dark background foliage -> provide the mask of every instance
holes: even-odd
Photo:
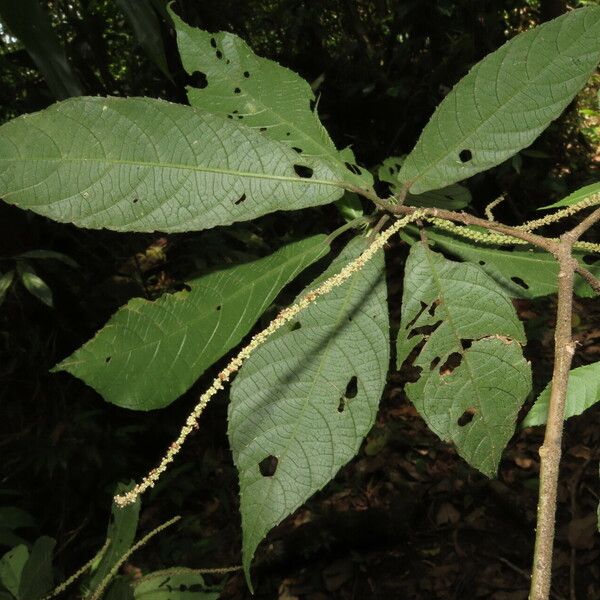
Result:
[[[35,526],[14,531],[0,521],[0,545],[10,546],[20,536],[29,541],[42,532],[58,539],[57,567],[69,573],[102,544],[111,494],[117,482],[141,475],[171,440],[202,384],[160,414],[137,414],[112,407],[80,382],[64,374],[49,374],[49,369],[90,337],[119,306],[135,295],[150,298],[177,288],[188,274],[264,254],[286,241],[314,231],[330,231],[343,221],[333,208],[267,216],[259,221],[196,234],[164,236],[88,231],[57,224],[0,203],[0,272],[12,268],[14,254],[44,248],[62,252],[79,262],[78,270],[49,259],[35,264],[54,294],[54,309],[42,304],[16,282],[0,309],[0,505],[19,506],[34,515]],[[361,164],[373,168],[387,156],[408,153],[438,102],[472,65],[517,32],[565,12],[566,0],[263,0],[176,0],[174,8],[187,22],[212,31],[229,30],[243,37],[258,54],[275,60],[303,75],[317,91],[319,114],[339,147],[352,145]],[[182,509],[186,517],[177,538],[166,537],[146,558],[155,567],[181,563],[203,566],[238,562],[239,534],[236,507],[236,485],[225,437],[225,397],[207,411],[200,440],[196,438],[158,489],[146,498],[142,524],[155,523]],[[119,4],[111,0],[48,0],[44,3],[77,80],[86,95],[151,96],[185,103],[185,85],[191,82],[180,65],[173,32],[158,0],[155,5],[171,79],[146,55]],[[596,79],[533,146],[512,160],[469,181],[476,211],[503,192],[508,198],[502,217],[513,222],[593,178],[598,165]],[[50,105],[55,98],[25,47],[4,26],[0,38],[0,122]]]

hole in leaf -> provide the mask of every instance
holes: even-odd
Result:
[[[461,428],[472,422],[473,418],[476,413],[476,408],[470,407],[461,415],[457,421],[457,423]]]
[[[286,132],[286,136],[290,136],[291,134],[291,132]]]
[[[222,59],[222,55],[223,56],[221,51],[219,50],[217,50],[215,54],[218,59]]]
[[[261,132],[266,132],[267,130],[267,128],[265,127],[260,127],[259,130]]]
[[[434,316],[435,312],[437,308],[441,303],[442,302],[438,299],[436,299],[430,306],[427,311],[429,315]]]
[[[246,70],[243,74],[243,75],[245,78],[249,78],[250,77],[250,73],[247,71]]]
[[[207,87],[208,83],[207,77],[205,73],[198,70],[193,72],[190,76],[188,81],[190,85],[196,88],[203,89]]]
[[[473,340],[469,339],[461,339],[460,341],[462,349],[465,350],[467,350],[472,346]]]
[[[110,363],[110,362],[112,358],[113,357],[109,356],[105,358],[105,362],[106,364]]]
[[[241,89],[239,87],[235,87],[237,88],[234,88],[234,92],[235,94],[239,94],[241,93]]]
[[[394,175],[395,171],[393,167],[389,167],[389,169],[390,175]]]
[[[516,284],[525,289],[529,289],[529,285],[522,279],[518,277],[511,277],[511,280]]]
[[[348,170],[352,173],[356,175],[360,175],[361,173],[360,169],[358,166],[348,162],[345,162],[345,165]]]
[[[339,413],[340,413],[344,412],[346,403],[346,398],[342,396],[339,401],[338,407],[337,409]]]
[[[439,326],[443,322],[440,320],[432,325],[427,325],[416,327],[411,330],[407,336],[409,339],[417,335],[428,336],[432,334]]]
[[[304,165],[295,164],[293,165],[295,173],[300,177],[303,178],[311,178],[313,174],[313,169],[309,167]]]
[[[210,41],[210,45],[214,48],[218,47],[217,46],[216,40],[213,36]]]
[[[467,149],[464,149],[460,151],[459,156],[460,160],[462,163],[466,163],[470,161],[471,160],[473,156],[471,151]]]
[[[425,302],[421,301],[420,300],[421,307],[419,311],[415,317],[407,324],[406,329],[407,330],[409,330],[419,318],[422,314],[427,308],[427,304]]]
[[[262,476],[267,477],[271,477],[275,474],[278,464],[278,458],[272,455],[270,455],[265,458],[259,463],[259,469]]]
[[[238,120],[239,119],[243,119],[245,117],[242,115],[237,115]]]
[[[439,370],[441,376],[446,376],[452,374],[453,371],[459,367],[462,361],[463,356],[460,352],[455,352],[450,354],[446,361],[442,364]]]
[[[311,111],[314,111],[316,104],[316,102],[313,98],[311,101],[310,99],[309,106]]]
[[[346,387],[344,395],[345,398],[350,399],[355,398],[358,392],[357,382],[358,384],[357,376],[353,376],[349,381]]]
[[[479,263],[479,265],[484,266],[486,265],[486,262],[482,260],[480,260]]]
[[[187,292],[191,292],[192,290],[191,286],[187,284],[182,282],[183,283],[178,283],[174,285],[174,287],[175,291],[179,292],[183,291]]]
[[[234,202],[235,205],[238,205],[245,201],[247,196],[246,195],[244,192],[239,198],[239,199]]]
[[[446,194],[445,197],[447,199],[452,201],[453,199],[454,198],[450,195]]]
[[[436,368],[440,361],[440,357],[436,357],[431,361],[430,366],[430,370],[432,371]]]
[[[233,111],[232,110],[232,114],[238,114],[239,112],[237,109]]]
[[[215,308],[216,311],[220,311],[222,307],[221,305],[217,305]]]
[[[295,331],[300,329],[301,327],[301,323],[298,321],[297,321],[290,327],[290,331]]]
[[[299,154],[300,154],[304,151],[300,148],[296,147],[292,147],[293,150]]]
[[[233,119],[233,115],[232,114],[228,114],[227,116],[229,119]]]
[[[136,203],[139,201],[139,198],[134,198],[132,202],[135,204]]]

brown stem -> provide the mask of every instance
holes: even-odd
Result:
[[[586,280],[586,281],[595,292],[600,295],[600,280],[592,273],[588,270],[580,265],[578,265],[575,269],[578,274]]]

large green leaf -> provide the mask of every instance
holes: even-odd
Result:
[[[420,243],[413,244],[406,266],[401,321],[397,345],[398,366],[402,365],[408,356],[417,346],[422,345],[413,363],[420,371],[419,379],[405,387],[408,396],[429,426],[441,439],[454,442],[460,456],[489,477],[495,475],[503,449],[513,433],[518,412],[531,388],[530,366],[523,357],[520,343],[525,341],[524,331],[509,298],[497,284],[476,265],[451,261]]]
[[[573,369],[570,373],[565,409],[565,419],[578,415],[582,413],[600,400],[600,361],[591,364]],[[551,390],[551,381],[537,398],[533,406],[522,423],[524,427],[546,424]]]
[[[521,250],[508,250],[472,243],[446,233],[428,229],[427,236],[433,247],[462,260],[477,264],[504,289],[509,296],[516,298],[534,298],[557,293],[559,265],[553,256],[545,252],[531,249]],[[584,279],[576,274],[575,293],[582,297],[595,297],[595,292]],[[408,228],[402,232],[402,237],[411,244],[417,242],[419,238],[416,228]],[[594,265],[583,265],[597,275],[600,275],[600,262]],[[576,256],[582,263],[582,253],[576,252]]]
[[[517,36],[475,65],[444,99],[423,131],[415,147],[404,163],[400,175],[402,181],[410,184],[413,194],[443,187],[495,166],[531,143],[550,122],[557,118],[594,71],[600,59],[600,6],[589,6],[569,13]]]
[[[29,557],[29,552],[26,545],[19,545],[4,554],[0,560],[0,582],[15,598],[19,599],[19,588],[21,581],[23,569]]]
[[[342,286],[310,305],[288,329],[270,340],[253,354],[243,367],[232,387],[228,433],[235,463],[239,471],[243,538],[243,563],[247,574],[257,546],[269,531],[333,478],[339,469],[355,455],[363,438],[372,426],[386,379],[389,359],[389,340],[383,255],[381,253]],[[319,281],[337,272],[365,248],[365,239],[355,238],[344,250]]]
[[[106,228],[122,231],[175,231],[198,230],[254,218],[276,210],[292,210],[331,202],[342,196],[339,179],[328,166],[313,158],[300,156],[286,145],[272,140],[251,129],[189,107],[145,98],[78,98],[65,101],[35,114],[20,117],[0,127],[0,199],[60,221],[91,228]]]
[[[164,407],[183,394],[208,367],[239,343],[285,285],[329,250],[324,234],[287,245],[268,257],[196,278],[188,282],[190,290],[166,295],[153,302],[138,298],[132,300],[115,314],[108,323],[95,337],[58,365],[55,369],[68,371],[93,387],[109,402],[129,409],[146,410]]]
[[[559,201],[551,205],[545,206],[540,209],[552,209],[566,207],[574,205],[595,195],[600,197],[600,181],[583,187],[575,191]]]
[[[151,0],[116,0],[116,2],[126,16],[132,27],[139,43],[146,53],[164,74],[171,80],[171,76],[168,67],[159,20]]]
[[[114,566],[131,547],[134,541],[137,528],[141,503],[139,498],[133,503],[123,508],[119,507],[113,502],[112,510],[107,532],[107,538],[110,542],[108,548],[102,557],[89,582],[89,589],[95,591]],[[133,482],[127,485],[118,484],[115,494],[121,494],[133,488]]]
[[[173,573],[173,570],[158,571],[147,575],[135,584],[134,596],[135,600],[217,600],[220,596],[220,592],[206,585],[202,576],[190,570],[182,569],[179,573]]]
[[[327,162],[338,177],[361,187],[372,185],[372,176],[368,171],[355,165],[353,155],[347,149],[340,154],[310,104],[314,99],[314,94],[309,84],[297,74],[273,61],[256,56],[244,40],[231,33],[223,32],[213,34],[187,25],[175,14],[171,12],[177,33],[177,40],[183,65],[187,72],[203,80],[196,83],[205,87],[188,87],[188,97],[191,105],[260,130],[264,135],[287,144],[302,156],[315,157]]]
[[[44,77],[55,98],[60,99],[83,94],[83,90],[79,81],[68,61],[60,41],[52,28],[50,16],[46,8],[37,0],[0,0],[0,18],[8,28],[12,34],[20,40]]]

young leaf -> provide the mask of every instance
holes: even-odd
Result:
[[[96,590],[99,585],[118,561],[130,548],[134,541],[137,528],[141,503],[139,497],[134,503],[122,508],[119,507],[113,503],[112,510],[107,532],[107,537],[110,541],[107,551],[103,555],[101,560],[91,578],[88,586],[90,590]],[[119,484],[116,490],[116,494],[120,494],[133,488],[133,482],[128,485]]]
[[[28,559],[23,568],[19,587],[18,600],[41,600],[52,589],[54,579],[52,567],[52,556],[56,541],[52,538],[46,536],[42,536],[36,540],[32,548]]]
[[[427,235],[433,247],[462,260],[476,264],[498,283],[509,296],[515,298],[534,298],[556,293],[558,288],[557,283],[559,268],[557,261],[550,254],[533,249],[521,250],[505,250],[495,247],[473,244],[444,232],[428,230]],[[586,281],[576,274],[575,293],[581,297],[594,297],[595,293]],[[418,232],[410,227],[402,232],[402,238],[412,244],[418,241]],[[584,265],[596,275],[600,275],[600,264],[591,266]],[[576,252],[575,256],[582,262],[582,254]]]
[[[203,578],[200,574],[191,572],[174,573],[170,570],[152,572],[142,578],[139,582],[135,584],[134,593],[135,600],[217,600],[220,596],[220,591],[206,585]]]
[[[503,448],[513,434],[518,412],[531,388],[531,373],[529,364],[523,358],[520,344],[525,341],[523,328],[508,297],[488,275],[475,265],[449,261],[420,242],[413,245],[406,265],[400,329],[398,335],[398,368],[416,347],[421,345],[413,365],[421,370],[419,380],[405,387],[408,396],[431,429],[443,440],[452,441],[463,458],[486,475],[493,476],[496,472]]]
[[[15,598],[19,599],[19,587],[21,582],[23,569],[29,557],[29,551],[25,545],[19,545],[7,552],[0,560],[0,582]]]
[[[144,98],[76,98],[57,104],[43,111],[18,118],[0,127],[0,197],[8,202],[62,222],[71,222],[82,227],[111,229],[121,231],[175,231],[198,230],[254,218],[276,210],[292,210],[331,202],[343,195],[339,179],[328,166],[313,158],[300,156],[287,146],[269,139],[255,131],[190,107]]]
[[[3,303],[9,289],[13,281],[14,277],[14,271],[12,270],[7,272],[0,275],[0,307]]]
[[[389,359],[389,339],[383,254],[381,253],[346,283],[307,308],[293,325],[258,349],[244,365],[232,386],[228,436],[239,475],[243,538],[243,564],[248,580],[250,565],[257,546],[269,531],[333,478],[339,469],[355,455],[364,437],[373,424],[386,379]],[[319,281],[336,273],[365,248],[365,239],[355,238],[343,251]]]
[[[577,368],[571,370],[569,378],[565,410],[565,419],[578,415],[582,413],[600,400],[600,361]],[[546,423],[551,390],[551,381],[538,397],[534,404],[522,423],[522,427],[528,427],[545,424]]]
[[[52,308],[53,306],[53,295],[51,290],[47,284],[39,277],[31,265],[25,261],[17,261],[17,272],[26,290],[44,304]]]
[[[182,63],[187,72],[198,80],[195,87],[188,87],[188,98],[191,105],[259,130],[266,136],[286,144],[292,148],[302,157],[315,157],[327,163],[340,179],[361,187],[370,187],[373,181],[370,172],[355,165],[353,155],[347,149],[339,153],[311,105],[314,100],[314,94],[309,84],[297,74],[273,61],[256,56],[244,40],[231,33],[223,32],[213,34],[187,25],[171,10],[171,14],[177,33],[177,40]]]
[[[554,204],[542,207],[539,209],[552,209],[565,207],[574,205],[594,195],[599,196],[599,204],[600,202],[600,181],[592,184],[582,187]]]
[[[58,365],[54,370],[66,370],[98,391],[107,401],[122,407],[139,410],[157,409],[168,405],[186,391],[208,367],[239,343],[285,285],[302,271],[330,251],[323,234],[287,245],[268,257],[213,273],[188,281],[191,290],[165,295],[153,302],[138,298],[132,300],[115,314],[108,323],[95,337]]]
[[[458,210],[467,206],[471,203],[472,198],[469,189],[463,186],[456,184],[452,184],[441,189],[428,191],[421,194],[414,194],[407,191],[405,202],[413,206],[422,207],[436,207],[451,210]],[[388,157],[380,166],[378,170],[379,179],[390,184],[392,193],[397,194],[400,190],[400,183],[397,177],[405,157]]]
[[[478,63],[453,89],[440,104],[402,167],[400,178],[416,194],[443,187],[495,166],[530,144],[552,120],[556,119],[594,71],[600,59],[600,6],[589,6],[569,13],[518,35]]]

